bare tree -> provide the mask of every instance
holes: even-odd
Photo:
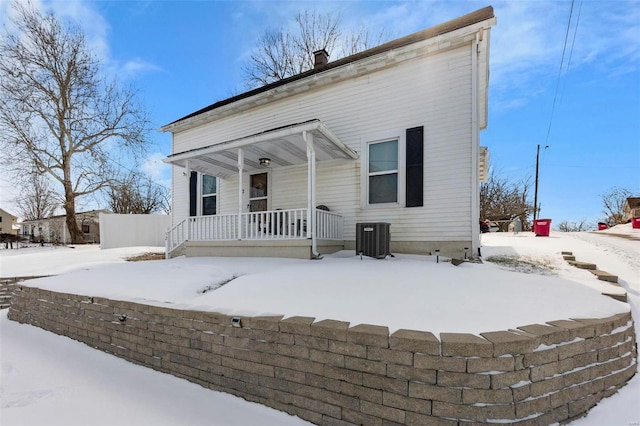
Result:
[[[480,189],[480,216],[482,220],[497,221],[506,221],[499,224],[500,230],[505,231],[508,226],[507,222],[516,219],[520,219],[524,230],[530,229],[529,215],[533,212],[533,206],[528,200],[531,184],[530,179],[514,182],[508,180],[499,176],[492,170],[486,183],[481,184]]]
[[[323,14],[314,10],[296,13],[295,26],[292,30],[278,29],[269,29],[263,34],[244,69],[246,86],[251,87],[262,86],[309,70],[314,67],[314,51],[324,49],[337,59],[369,48],[389,38],[389,34],[382,29],[376,38],[364,26],[353,32],[348,32],[343,28],[340,14],[327,13]]]
[[[76,220],[76,199],[99,190],[107,184],[106,176],[110,175],[109,149],[126,150],[134,159],[145,150],[145,137],[148,123],[144,112],[136,105],[134,90],[120,88],[117,83],[102,77],[97,59],[93,57],[82,33],[77,27],[69,26],[63,27],[53,14],[42,14],[29,3],[13,3],[17,13],[13,21],[17,30],[5,34],[0,41],[0,142],[8,158],[5,167],[17,169],[27,161],[34,166],[38,174],[47,174],[63,187],[65,218],[73,244],[83,242],[83,235]]]
[[[609,226],[625,223],[624,216],[624,208],[627,198],[633,196],[632,191],[628,189],[619,187],[615,187],[601,195],[604,209],[603,212],[606,216],[606,221]]]
[[[55,211],[62,203],[61,197],[53,190],[48,178],[45,176],[33,173],[28,176],[28,180],[22,184],[23,191],[15,200],[20,216],[25,220],[37,220],[46,218],[53,215]]]
[[[578,222],[565,221],[561,222],[558,226],[558,230],[561,232],[581,232],[595,229],[594,228],[594,225],[583,218]]]
[[[170,197],[170,193],[169,189],[152,181],[150,178],[142,176],[136,173],[131,173],[123,179],[113,181],[106,190],[109,207],[114,213],[125,214],[148,214],[161,212],[165,213],[169,213]]]

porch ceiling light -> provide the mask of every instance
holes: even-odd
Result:
[[[264,167],[268,167],[270,164],[271,159],[263,157],[264,158],[259,158],[259,164]]]

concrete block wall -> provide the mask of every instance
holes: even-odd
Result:
[[[80,295],[66,294],[16,285],[8,318],[67,336],[130,361],[181,377],[209,388],[226,392],[287,412],[319,425],[409,425],[489,423],[500,422],[527,425],[536,425],[567,421],[583,415],[601,399],[613,394],[636,373],[637,353],[633,320],[629,312],[601,319],[579,320],[561,320],[480,334],[441,333],[438,338],[428,331],[400,330],[390,334],[387,327],[363,324],[352,326],[347,322],[306,317],[242,317],[240,327],[232,327],[231,317],[217,313],[181,310]]]

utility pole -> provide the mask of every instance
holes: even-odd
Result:
[[[540,144],[538,144],[537,147],[536,161],[535,178],[534,202],[533,218],[534,222],[537,218],[538,206],[538,192],[539,170],[539,162]],[[546,145],[545,149],[549,147],[550,146]]]

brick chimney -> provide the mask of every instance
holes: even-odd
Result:
[[[323,49],[313,52],[314,56],[314,69],[317,69],[324,66],[329,63],[328,62],[329,55],[328,52],[324,49]]]

